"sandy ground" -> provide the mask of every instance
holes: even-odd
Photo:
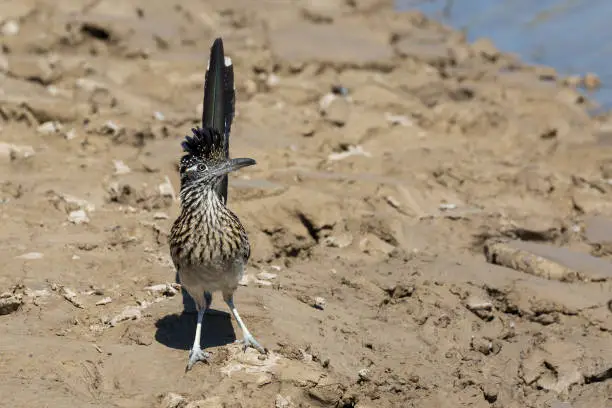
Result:
[[[388,1],[367,0],[271,1],[232,0],[167,2],[163,1],[4,1],[0,3],[2,53],[0,57],[0,258],[0,407],[380,407],[612,407],[612,182],[612,122],[588,116],[589,103],[547,67],[525,67],[516,57],[498,52],[486,39],[467,45],[462,35],[412,12],[395,14]],[[213,353],[212,361],[184,372],[196,322],[192,315],[182,315],[167,244],[167,232],[177,212],[179,141],[200,118],[203,79],[210,43],[220,34],[235,65],[238,96],[231,155],[254,157],[259,164],[231,177],[229,203],[249,231],[253,250],[246,283],[237,291],[237,306],[254,335],[271,351],[264,360],[232,343],[241,333],[217,294],[201,340]]]

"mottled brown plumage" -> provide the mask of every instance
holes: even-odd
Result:
[[[200,345],[201,328],[205,312],[210,307],[213,292],[220,291],[243,332],[245,348],[251,346],[264,353],[264,349],[253,337],[240,317],[233,302],[233,296],[244,273],[244,268],[250,256],[250,246],[247,234],[239,219],[227,206],[227,176],[229,172],[254,164],[255,160],[246,158],[229,159],[229,133],[233,116],[234,96],[233,71],[230,60],[225,58],[221,40],[217,38],[212,48],[208,71],[206,75],[203,126],[192,129],[192,136],[187,136],[181,145],[186,154],[181,158],[180,168],[181,186],[180,194],[181,210],[171,229],[169,239],[170,252],[183,290],[184,304],[192,299],[198,312],[196,335],[187,366],[188,370],[198,361],[207,359],[208,353],[202,351]]]

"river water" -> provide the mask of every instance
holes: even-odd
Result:
[[[589,96],[599,103],[604,110],[612,110],[612,0],[415,0],[396,0],[397,10],[417,9],[429,16],[455,28],[464,29],[470,42],[483,36],[491,39],[500,50],[518,54],[525,62],[545,65],[553,67],[562,75],[583,75],[589,71],[599,75],[603,87]]]

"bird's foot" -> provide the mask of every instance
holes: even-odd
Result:
[[[261,353],[262,354],[267,354],[266,350],[260,344],[253,336],[252,334],[248,333],[247,333],[242,340],[238,340],[242,345],[244,352],[249,347],[251,347],[255,349]]]
[[[187,371],[191,370],[191,369],[195,363],[199,361],[208,362],[208,360],[211,355],[209,352],[204,351],[200,348],[192,348],[190,351],[189,356],[189,360],[185,371]]]

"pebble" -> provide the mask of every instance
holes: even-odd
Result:
[[[14,36],[18,34],[20,30],[20,26],[18,22],[14,20],[7,20],[2,26],[1,30],[0,30],[3,36]]]
[[[354,156],[359,156],[372,157],[371,153],[364,150],[362,146],[358,145],[359,146],[349,146],[346,151],[336,153],[332,153],[328,155],[328,160],[332,161],[336,161],[343,160],[349,157]]]
[[[413,123],[407,116],[403,115],[395,115],[387,112],[386,114],[385,112],[385,119],[390,123],[393,125],[398,125],[402,126],[407,127],[413,126]]]
[[[121,126],[110,120],[105,123],[103,127],[103,131],[111,134],[114,135],[118,134],[122,128]]]
[[[186,399],[182,396],[178,394],[170,392],[168,392],[163,398],[160,405],[161,408],[179,408],[183,406],[186,402]]]
[[[360,381],[368,381],[370,378],[370,371],[366,368],[364,368],[358,371],[358,376]]]
[[[30,252],[17,256],[16,259],[34,260],[41,259],[42,259],[44,255],[42,253],[36,252]]]
[[[37,127],[37,132],[41,134],[49,134],[58,133],[62,130],[62,126],[59,122],[53,121],[49,121],[43,123]]]
[[[27,296],[33,298],[37,298],[46,297],[50,295],[49,289],[31,290],[26,288],[24,292]]]
[[[277,395],[275,401],[275,408],[289,408],[293,406],[290,397],[283,397],[282,395],[278,394]]]
[[[74,306],[78,308],[84,308],[84,306],[81,301],[77,298],[76,292],[69,288],[63,287],[63,286],[59,288],[60,290],[60,294],[69,302]]]
[[[270,374],[264,373],[257,378],[256,383],[258,387],[262,387],[263,386],[271,383],[272,381],[272,377]]]
[[[71,140],[77,137],[76,129],[72,128],[64,134],[64,138],[67,140]]]
[[[71,211],[68,216],[69,221],[73,223],[78,225],[79,224],[89,223],[89,218],[84,210],[74,210],[76,211]]]
[[[321,112],[325,120],[339,127],[344,126],[348,120],[350,112],[350,105],[347,98],[337,96],[331,93],[324,95],[320,102]]]
[[[169,296],[167,297],[175,296],[178,292],[179,288],[177,284],[163,283],[165,284],[159,284],[146,287],[145,289],[151,292],[156,295]]]
[[[153,216],[153,218],[157,220],[168,219],[169,217],[169,215],[163,212],[156,212]]]
[[[280,79],[277,75],[273,74],[269,74],[266,80],[266,84],[271,87],[278,85],[280,81]]]
[[[254,279],[253,282],[260,286],[272,286],[272,282],[265,280],[258,279]]]
[[[322,297],[315,297],[314,302],[314,307],[320,310],[322,310],[325,308],[326,304],[326,300]]]
[[[372,254],[378,252],[388,256],[395,250],[394,246],[384,241],[376,235],[372,234],[367,234],[359,243],[359,247],[361,251],[365,253]]]
[[[33,147],[25,145],[17,145],[6,143],[0,143],[0,157],[9,159],[20,158],[29,158],[35,154]]]
[[[154,119],[158,120],[159,121],[164,121],[165,119],[165,115],[162,113],[158,111],[155,111],[153,115]]]
[[[115,169],[115,173],[116,175],[120,175],[127,174],[131,172],[131,169],[121,160],[113,160],[113,162]]]
[[[328,236],[323,239],[323,243],[329,247],[342,248],[348,247],[353,241],[353,236],[348,233],[343,233],[336,236]]]
[[[475,314],[483,320],[488,321],[492,320],[494,316],[493,316],[492,312],[493,308],[493,304],[488,300],[473,296],[468,298],[465,302],[466,308]]]
[[[16,311],[20,308],[23,303],[21,295],[17,295],[10,293],[2,293],[0,296],[0,315],[6,315],[12,313]]]
[[[277,276],[277,274],[266,272],[261,272],[256,275],[258,279],[265,280],[271,280],[276,278]]]
[[[119,323],[128,320],[139,320],[142,316],[141,307],[135,306],[127,306],[121,313],[114,317],[109,321],[110,326],[114,327]]]
[[[112,302],[112,299],[110,297],[106,297],[102,299],[95,303],[96,306],[99,306],[108,304]]]

